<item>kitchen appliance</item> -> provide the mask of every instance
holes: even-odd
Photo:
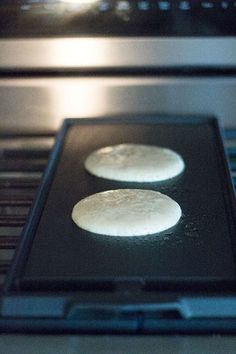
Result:
[[[236,219],[232,189],[216,120],[211,118],[151,116],[125,118],[66,120],[59,134],[40,188],[14,259],[3,293],[1,307],[1,318],[10,330],[40,330],[43,325],[46,330],[117,332],[161,332],[168,325],[168,331],[223,331],[236,328],[235,315],[235,241]],[[162,192],[180,203],[183,213],[181,221],[175,227],[160,234],[134,238],[100,236],[77,228],[71,220],[71,211],[77,201],[97,192],[122,188],[146,188]],[[185,161],[186,169],[180,176],[164,182],[136,184],[105,180],[89,175],[84,169],[84,158],[96,148],[126,141],[140,143],[158,144],[178,151]]]
[[[212,115],[218,117],[222,125],[226,128],[225,139],[231,161],[232,172],[235,168],[235,144],[236,85],[235,74],[236,62],[235,15],[236,10],[235,1],[135,1],[131,3],[127,1],[74,2],[70,1],[1,1],[0,13],[5,22],[1,25],[0,56],[0,84],[2,168],[1,177],[1,241],[2,277],[8,268],[12,254],[37,186],[48,159],[48,155],[53,143],[55,134],[65,117],[95,117],[130,114],[151,114],[186,115]]]

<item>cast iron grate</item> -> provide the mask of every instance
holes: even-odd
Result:
[[[54,134],[41,134],[32,136],[28,134],[20,135],[0,135],[0,286],[1,286],[13,256],[16,245],[25,222],[34,196],[40,181],[43,172],[46,166],[49,154],[54,142]],[[230,163],[233,182],[236,189],[236,130],[227,130],[225,133],[225,141]]]
[[[0,285],[2,284],[5,275],[9,267],[18,240],[26,219],[34,196],[47,163],[48,157],[54,141],[54,136],[50,134],[31,135],[27,134],[21,135],[15,135],[7,134],[0,136]]]

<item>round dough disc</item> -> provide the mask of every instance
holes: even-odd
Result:
[[[120,144],[118,145],[110,146],[99,149],[91,153],[87,158],[85,162],[85,167],[87,171],[96,176],[112,180],[135,182],[151,182],[167,180],[180,174],[184,169],[184,162],[181,156],[172,150],[155,146],[138,144]]]
[[[74,207],[72,213],[72,219],[81,228],[94,233],[99,234],[113,236],[141,236],[158,233],[173,227],[179,220],[182,214],[179,204],[167,196],[158,192],[150,190],[130,189],[117,189],[94,194],[78,202]]]

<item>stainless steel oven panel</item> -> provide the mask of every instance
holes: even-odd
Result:
[[[75,78],[38,78],[0,79],[0,129],[16,129],[20,128],[29,129],[57,129],[65,117],[92,117],[131,113],[156,113],[179,114],[212,114],[220,118],[224,126],[231,127],[236,127],[236,77],[192,77],[188,78],[168,77],[163,78],[127,77],[94,77],[79,77]]]
[[[232,67],[236,66],[236,38],[232,37],[216,37],[212,38],[96,38],[82,38],[26,39],[10,39],[0,40],[0,69],[50,69],[54,68],[65,69],[74,69],[76,68],[81,70],[91,68],[126,68],[131,67],[138,68],[143,67],[147,68],[160,67],[213,67]]]

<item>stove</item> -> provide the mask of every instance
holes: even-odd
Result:
[[[34,197],[39,185],[59,128],[64,118],[91,118],[130,114],[205,115],[216,116],[224,129],[224,138],[234,184],[236,186],[236,55],[235,22],[236,8],[234,0],[218,1],[153,1],[120,1],[116,0],[90,1],[65,1],[29,0],[2,0],[0,6],[0,16],[3,20],[0,25],[0,175],[0,278],[3,283]],[[70,352],[81,349],[83,353],[94,348],[110,352],[113,344],[118,351],[124,353],[124,345],[130,348],[132,343],[136,352],[154,351],[158,347],[170,348],[171,354],[186,351],[203,352],[211,348],[213,353],[221,347],[229,353],[234,352],[234,337],[174,337],[170,335],[153,337],[95,336],[41,337],[11,336],[0,341],[0,347],[13,353],[33,348],[39,340],[42,344],[38,351],[44,352],[54,345],[58,353],[65,348]]]

